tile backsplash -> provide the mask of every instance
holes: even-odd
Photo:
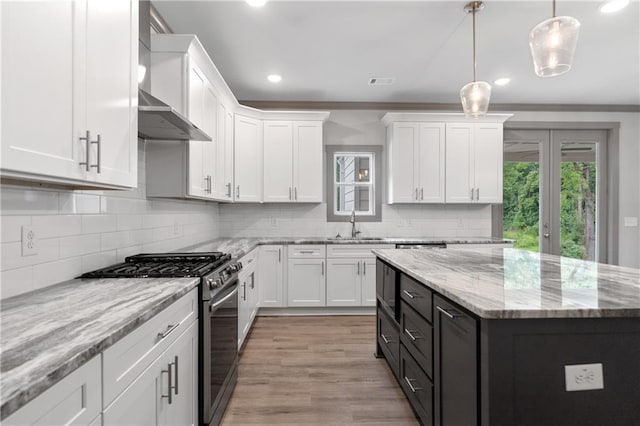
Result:
[[[362,231],[362,236],[379,237],[389,236],[398,237],[421,237],[444,236],[467,237],[472,236],[491,237],[491,207],[487,205],[388,205],[382,204],[382,222],[357,222],[357,229]],[[351,231],[351,223],[326,222],[326,203],[321,204],[265,204],[261,205],[243,204],[230,204],[220,205],[220,228],[225,236],[240,237],[294,237],[315,236],[322,237],[335,236],[338,232],[343,236],[349,236]]]
[[[173,250],[217,237],[219,220],[218,204],[211,202],[147,199],[145,193],[144,142],[139,142],[138,188],[131,191],[76,191],[40,188],[37,184],[27,186],[1,185],[1,274],[0,297],[4,298],[37,289],[76,277],[82,273],[122,261],[125,256],[141,252],[166,251]],[[37,255],[22,256],[21,235],[21,226],[33,226],[37,240]]]

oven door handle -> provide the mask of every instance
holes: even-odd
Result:
[[[233,291],[223,298],[217,302],[213,304],[210,305],[209,310],[211,312],[216,309],[227,301],[234,295],[238,293],[238,287],[236,287]]]

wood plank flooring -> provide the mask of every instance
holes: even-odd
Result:
[[[238,383],[223,419],[222,425],[365,425],[417,425],[417,420],[385,361],[374,357],[376,325],[374,316],[320,316],[316,317],[261,317],[257,319],[240,359]]]

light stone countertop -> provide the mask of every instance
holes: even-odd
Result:
[[[583,318],[640,317],[640,270],[573,259],[515,249],[488,248],[476,250],[373,250],[378,257],[430,288],[481,317],[489,319],[545,318]]]
[[[109,347],[197,286],[199,278],[135,278],[131,279],[75,279],[37,291],[2,300],[0,304],[0,320],[2,333],[0,339],[0,397],[1,401],[0,418],[4,419],[95,356]]]
[[[319,244],[356,244],[379,245],[390,244],[388,245],[403,244],[438,244],[442,243],[449,244],[509,244],[514,242],[507,239],[487,237],[453,237],[379,238],[372,239],[366,238],[355,238],[357,239],[345,238],[339,239],[323,237],[300,237],[296,238],[286,237],[268,237],[264,238],[256,237],[248,237],[246,238],[219,238],[209,241],[191,246],[179,251],[186,251],[190,252],[201,251],[220,251],[231,254],[235,258],[241,257],[260,245],[293,245],[308,244],[312,245]]]

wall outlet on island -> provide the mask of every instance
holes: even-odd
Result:
[[[596,363],[592,364],[565,365],[565,371],[566,391],[580,391],[589,390],[604,389],[603,378],[603,365],[600,363]]]

